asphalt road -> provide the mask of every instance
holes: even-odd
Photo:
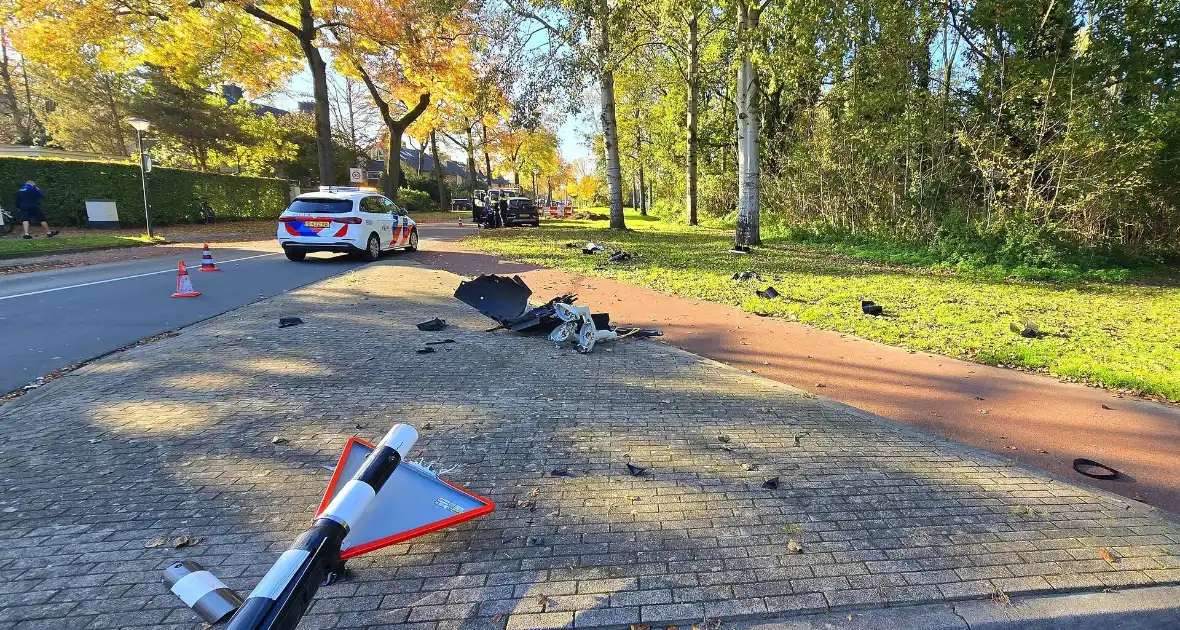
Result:
[[[0,277],[0,394],[18,389],[55,370],[98,357],[148,337],[176,329],[349,270],[365,264],[348,256],[327,253],[310,255],[303,264],[287,261],[274,241],[262,241],[235,248],[214,248],[213,253],[220,273],[198,273],[201,256],[200,248],[176,250],[190,270],[192,281],[200,297],[188,299],[171,299],[176,283],[176,259],[164,257],[12,275]],[[420,226],[421,249],[438,240],[450,240],[470,230],[446,226]],[[385,257],[416,255],[398,250]]]

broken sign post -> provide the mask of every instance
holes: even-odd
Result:
[[[327,575],[340,572],[345,559],[489,513],[494,507],[491,502],[439,479],[428,470],[402,461],[419,436],[410,425],[397,424],[375,446],[353,439],[347,445],[312,526],[283,553],[254,589],[230,622],[229,630],[283,630],[295,628]]]

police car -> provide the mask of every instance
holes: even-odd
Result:
[[[303,261],[307,253],[321,251],[359,254],[367,261],[376,261],[382,252],[394,249],[417,250],[419,239],[415,224],[406,211],[372,189],[349,187],[321,187],[319,191],[299,195],[279,218],[277,237],[288,259],[294,261]]]

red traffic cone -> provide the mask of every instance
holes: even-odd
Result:
[[[463,227],[463,220],[461,215],[458,219],[458,227]]]
[[[204,272],[214,272],[221,271],[216,266],[207,243],[206,243],[203,250],[201,263],[199,271]]]
[[[196,297],[201,294],[194,290],[189,274],[183,261],[179,261],[178,266],[177,287],[176,292],[172,294],[172,298],[183,298]]]

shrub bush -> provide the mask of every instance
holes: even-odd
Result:
[[[437,203],[426,193],[419,190],[407,188],[400,188],[398,192],[398,204],[403,207],[411,214],[415,213],[430,212],[437,209]]]
[[[0,157],[0,205],[14,210],[14,194],[25,181],[34,180],[45,192],[44,209],[50,224],[84,226],[87,222],[85,203],[86,199],[110,199],[115,200],[121,225],[127,227],[144,226],[143,196],[138,165],[113,162],[97,162],[42,158]],[[148,195],[153,225],[195,222],[200,218],[198,203],[202,199],[208,202],[218,220],[276,218],[288,205],[288,184],[284,180],[234,176],[164,168],[154,168],[147,176]]]

